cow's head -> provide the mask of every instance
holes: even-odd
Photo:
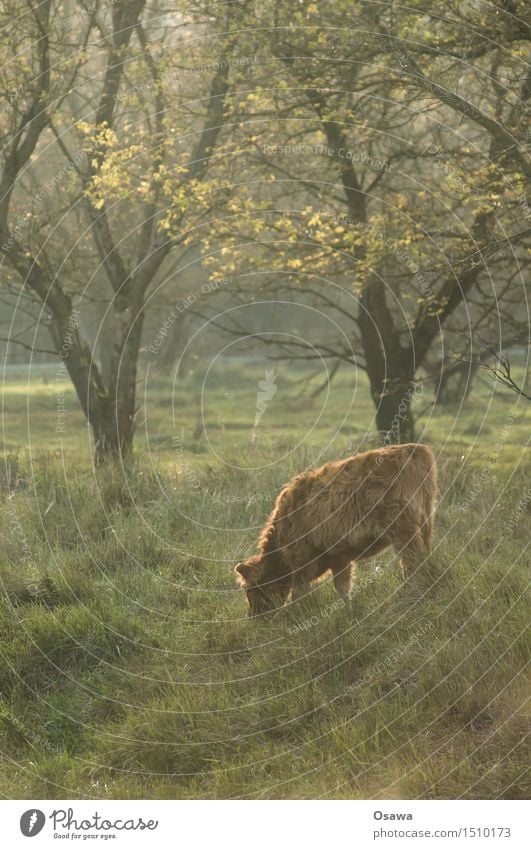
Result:
[[[238,564],[235,568],[239,584],[244,588],[249,606],[248,615],[253,616],[267,613],[282,605],[286,602],[291,588],[289,580],[265,577],[266,566],[264,557],[258,555]]]

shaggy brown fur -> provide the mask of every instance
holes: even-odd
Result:
[[[356,561],[370,558],[392,545],[406,577],[414,570],[420,556],[430,552],[433,531],[434,505],[437,487],[435,459],[432,450],[421,444],[411,443],[384,447],[359,454],[342,461],[332,462],[297,476],[282,489],[258,543],[260,554],[235,567],[239,582],[246,590],[250,615],[266,612],[284,603],[291,592],[292,598],[307,588],[310,582],[331,570],[336,589],[342,597],[348,598],[351,588],[352,571]]]

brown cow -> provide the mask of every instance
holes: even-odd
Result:
[[[265,613],[284,603],[291,592],[293,598],[308,588],[309,582],[331,570],[336,591],[344,598],[348,598],[351,590],[352,569],[356,562],[374,556],[393,545],[405,578],[414,570],[420,555],[431,552],[435,496],[437,487],[435,458],[430,448],[420,444],[411,443],[384,447],[359,454],[342,461],[327,463],[319,468],[299,475],[282,489],[258,542],[260,553],[235,567],[239,582],[246,591],[250,615]]]

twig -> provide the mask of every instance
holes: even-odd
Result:
[[[531,396],[524,391],[523,387],[516,383],[511,373],[511,365],[508,354],[500,354],[494,349],[478,334],[477,335],[481,342],[481,346],[491,354],[495,358],[496,364],[493,366],[486,362],[480,362],[481,367],[488,371],[496,379],[509,389],[527,400],[531,401]]]

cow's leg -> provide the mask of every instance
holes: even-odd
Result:
[[[432,547],[433,534],[434,526],[434,514],[432,509],[428,514],[423,525],[422,532],[423,537],[426,549],[428,553],[431,553]]]
[[[353,564],[351,560],[339,559],[330,566],[332,573],[334,585],[337,592],[344,601],[349,601],[352,587],[352,574]]]
[[[309,581],[301,580],[297,580],[292,582],[291,596],[291,600],[295,601],[301,598],[306,595],[311,585]]]
[[[312,582],[320,577],[330,568],[327,557],[317,555],[311,550],[307,552],[307,559],[303,562],[303,566],[293,570],[292,575],[292,586],[291,595],[293,601],[307,594],[311,587]]]
[[[415,571],[423,557],[429,552],[421,529],[417,529],[407,537],[400,537],[393,541],[393,546],[396,552],[395,563],[399,563],[401,567],[404,579],[409,578]]]

